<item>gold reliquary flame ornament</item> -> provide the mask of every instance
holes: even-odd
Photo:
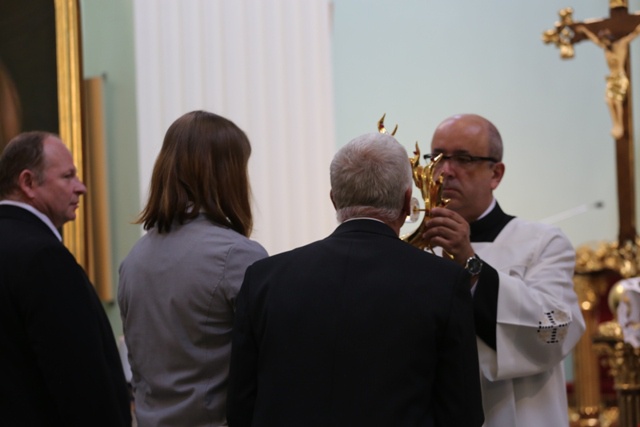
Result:
[[[388,134],[388,132],[384,124],[384,120],[386,116],[386,113],[384,113],[380,120],[378,122],[378,131],[383,134]],[[396,124],[393,131],[389,134],[392,136],[395,136],[396,131],[397,133],[398,125]]]
[[[434,158],[430,159],[429,163],[424,166],[420,164],[420,157],[421,155],[418,143],[416,141],[414,155],[408,159],[411,165],[413,181],[421,196],[421,200],[414,196],[411,202],[411,214],[407,217],[406,224],[420,224],[412,231],[405,233],[401,230],[401,239],[420,249],[428,249],[433,252],[431,247],[421,237],[424,232],[425,225],[429,218],[429,213],[433,207],[445,207],[450,200],[443,198],[443,183],[444,179],[442,175],[436,173],[436,167],[442,159],[443,153]],[[388,134],[384,125],[384,121],[386,114],[378,121],[378,132]],[[395,136],[398,126],[397,124],[390,135]]]

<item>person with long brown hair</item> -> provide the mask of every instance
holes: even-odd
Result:
[[[236,295],[239,291],[247,266],[268,255],[259,243],[249,239],[253,224],[250,202],[251,194],[247,168],[251,147],[246,134],[232,122],[221,116],[205,111],[193,111],[180,117],[169,127],[153,170],[149,198],[137,221],[147,232],[135,245],[120,266],[118,297],[131,370],[136,417],[139,427],[167,425],[216,426],[226,425],[226,387]]]

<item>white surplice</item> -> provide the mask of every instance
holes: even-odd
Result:
[[[585,326],[573,285],[575,262],[575,250],[561,231],[556,227],[515,218],[507,223],[492,242],[472,242],[473,249],[485,263],[485,269],[496,269],[499,281],[496,326],[496,351],[478,337],[478,346],[486,427],[568,427],[568,412],[563,359],[569,354],[585,330]],[[483,273],[478,286],[482,286]]]

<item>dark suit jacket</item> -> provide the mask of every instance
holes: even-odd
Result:
[[[0,423],[4,426],[131,426],[129,395],[112,330],[98,297],[81,267],[77,264],[73,256],[42,221],[27,210],[14,206],[0,205]]]
[[[480,426],[483,422],[475,332],[468,274],[454,263],[419,250],[400,240],[387,225],[373,220],[353,220],[342,224],[327,239],[256,262],[248,269],[238,299],[231,360],[228,405],[228,426],[313,427],[437,426],[468,427]]]

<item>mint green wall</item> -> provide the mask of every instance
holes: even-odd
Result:
[[[337,141],[341,146],[357,135],[375,130],[377,120],[386,112],[388,129],[399,123],[398,139],[411,151],[417,140],[423,152],[427,152],[434,127],[451,114],[471,112],[481,114],[493,121],[502,133],[505,145],[506,174],[497,192],[501,204],[507,212],[533,220],[540,220],[583,204],[604,201],[604,207],[557,223],[576,246],[595,241],[613,241],[617,239],[618,227],[614,142],[609,133],[611,124],[604,98],[607,69],[602,50],[589,41],[578,43],[572,60],[561,60],[557,47],[541,42],[542,32],[554,27],[560,9],[572,5],[576,21],[609,16],[608,0],[550,0],[530,2],[507,0],[460,0],[455,2],[415,0],[334,0],[333,50]],[[632,44],[635,114],[637,124],[640,99],[640,38]],[[628,8],[633,12],[640,10],[640,0],[630,0]]]
[[[117,269],[120,262],[140,235],[139,227],[131,224],[139,210],[135,81],[135,71],[133,25],[133,8],[131,0],[81,0],[81,8],[83,39],[84,71],[85,77],[104,76],[104,98],[107,150],[107,160],[109,179],[109,206],[110,212],[113,266],[114,296],[117,283]],[[104,304],[116,335],[120,335],[122,330],[118,308],[114,302]]]

